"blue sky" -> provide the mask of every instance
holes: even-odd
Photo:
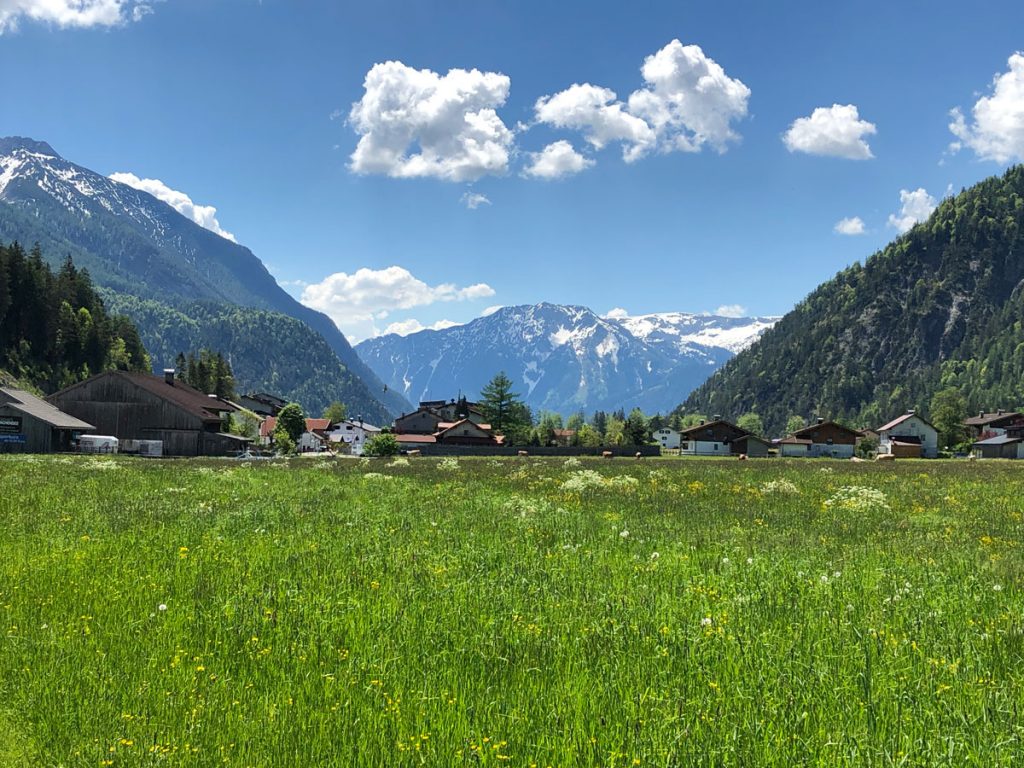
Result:
[[[218,225],[252,249],[294,294],[331,313],[357,339],[402,323],[405,327],[467,321],[491,306],[542,301],[583,304],[602,312],[621,306],[632,314],[741,307],[749,314],[783,314],[819,283],[881,247],[938,198],[1003,169],[1024,155],[1024,59],[1012,68],[1009,57],[1024,48],[1024,5],[1018,2],[807,3],[390,2],[340,4],[315,0],[0,0],[0,133],[47,139],[66,158],[109,175],[116,172],[159,180],[201,206],[213,206]],[[678,62],[711,77],[700,99]],[[840,220],[860,218],[863,234],[834,231]],[[442,115],[431,115],[430,94],[449,93]],[[964,115],[957,136],[950,129],[953,108]],[[214,214],[206,209],[187,209],[209,225]],[[660,56],[646,80],[641,69],[649,57]],[[545,147],[553,147],[547,163],[536,164]]]

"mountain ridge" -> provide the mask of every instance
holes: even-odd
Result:
[[[725,348],[692,343],[683,332],[667,333],[669,323],[663,320],[660,338],[649,341],[636,337],[625,321],[633,318],[603,317],[584,306],[543,303],[505,307],[463,325],[437,330],[425,330],[405,336],[391,334],[359,342],[356,350],[384,381],[413,400],[453,397],[457,390],[474,396],[494,374],[503,369],[513,379],[527,404],[536,409],[551,410],[566,414],[579,410],[612,409],[639,407],[646,411],[668,411],[678,400],[678,391],[695,387],[734,353]],[[738,328],[742,319],[674,313],[678,320],[697,324],[702,316],[708,328],[727,319]],[[757,325],[749,342],[764,330]]]

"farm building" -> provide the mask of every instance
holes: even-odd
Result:
[[[1024,437],[1000,434],[972,443],[972,454],[975,458],[986,459],[1002,458],[1007,459],[1024,459]]]
[[[249,440],[223,432],[230,413],[238,409],[225,401],[206,395],[174,377],[174,370],[166,370],[163,376],[117,371],[108,371],[66,388],[47,398],[49,402],[77,418],[94,425],[98,433],[115,437],[123,441],[161,441],[163,456],[211,456],[230,455],[245,448]]]
[[[965,419],[964,424],[973,438],[979,441],[992,437],[1005,434],[1009,431],[1015,429],[1024,429],[1024,414],[1014,411],[999,409],[994,412],[981,412],[976,416]]]
[[[679,449],[681,440],[681,433],[677,430],[665,427],[654,431],[653,436],[654,440],[664,449]]]
[[[856,441],[860,438],[860,433],[837,423],[819,418],[816,423],[795,432],[779,442],[780,456],[787,457],[810,457],[853,458]]]
[[[713,421],[705,422],[681,431],[679,447],[681,455],[725,456],[743,454],[762,457],[768,456],[768,443],[735,425],[716,417]]]
[[[94,426],[66,413],[28,392],[10,387],[0,387],[0,453],[11,452],[44,453],[70,451],[81,433],[94,431]]]
[[[420,409],[409,414],[403,414],[394,420],[394,431],[399,434],[409,434],[432,435],[437,431],[439,424],[446,421],[440,414],[433,410],[421,407]]]
[[[890,454],[898,458],[938,458],[938,433],[934,426],[912,410],[877,429],[880,454]]]

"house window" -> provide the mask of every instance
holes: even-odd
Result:
[[[681,450],[689,450],[689,443],[684,441],[681,445]]]
[[[718,445],[716,442],[713,446],[713,448],[716,452],[718,449]]]

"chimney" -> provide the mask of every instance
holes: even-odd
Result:
[[[714,421],[718,421],[722,418],[720,414],[716,414],[712,416],[713,420]]]
[[[819,424],[819,425],[824,423],[825,419],[823,417],[819,417],[816,419],[816,423]]]
[[[1000,408],[999,408],[997,411],[997,415],[1001,416],[1002,414],[1003,416],[1004,410]]]
[[[705,419],[704,421],[703,419],[699,421],[699,426],[703,426],[705,423]]]
[[[986,411],[983,410],[979,411],[979,418],[982,418],[982,420],[985,416],[985,412]]]
[[[171,368],[165,368],[163,371],[164,379],[166,383],[173,386],[175,377],[175,369]]]
[[[914,409],[910,409],[907,411],[907,415],[915,415],[915,411]]]

